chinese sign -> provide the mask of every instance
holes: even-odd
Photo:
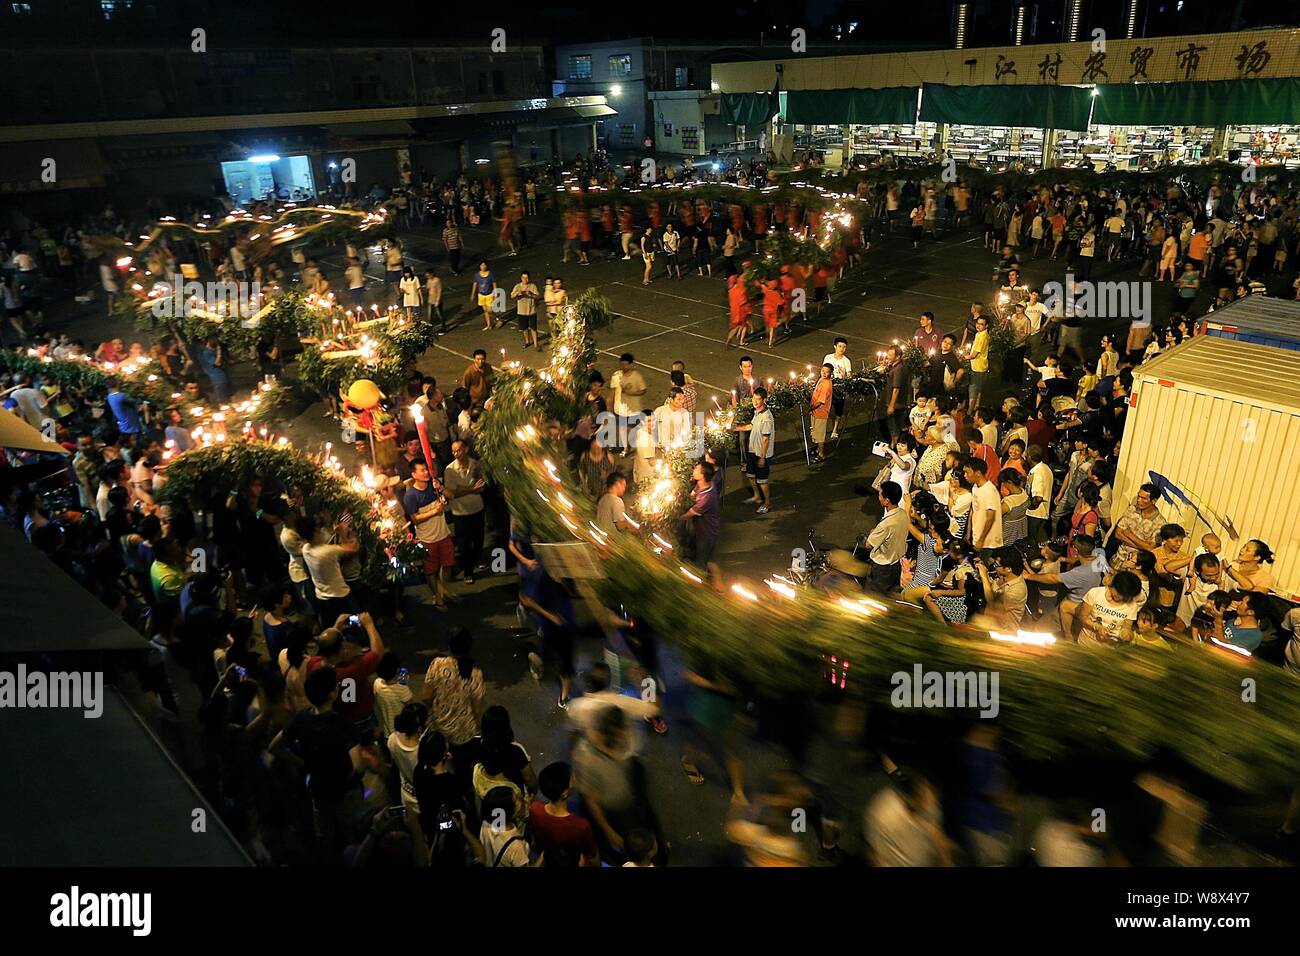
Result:
[[[999,85],[1016,84],[1079,85],[1138,82],[1191,82],[1300,76],[1300,29],[1272,29],[1246,33],[1125,39],[1108,38],[1101,44],[1090,40],[1070,43],[811,58],[783,61],[782,89],[868,89],[936,83],[955,85]],[[715,64],[712,77],[724,91],[749,91],[772,87],[775,61]]]

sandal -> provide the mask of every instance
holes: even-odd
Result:
[[[699,769],[692,763],[684,757],[681,760],[681,765],[689,783],[696,786],[704,785],[705,779]]]

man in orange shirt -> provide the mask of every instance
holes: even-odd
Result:
[[[783,330],[786,335],[790,335],[791,306],[794,299],[793,293],[796,287],[796,282],[791,265],[782,265],[779,282],[781,291],[780,316]]]
[[[577,215],[577,222],[579,242],[578,248],[580,265],[590,265],[589,252],[592,240],[592,224],[589,210],[583,209]]]
[[[577,215],[574,210],[570,209],[564,212],[563,221],[565,238],[562,263],[568,263],[570,252],[577,252],[578,246],[578,230]]]
[[[812,458],[812,463],[820,463],[824,461],[827,430],[833,399],[833,365],[826,363],[820,367],[820,377],[813,391],[810,408],[812,441],[818,447]]]
[[[749,323],[752,307],[746,292],[743,274],[730,277],[728,281],[730,286],[728,293],[730,316],[730,325],[725,344],[730,347],[732,339],[738,336],[738,346],[744,349],[746,336],[750,333]]]
[[[774,345],[776,332],[778,326],[780,313],[783,302],[783,296],[778,278],[770,278],[763,283],[763,306],[764,324],[767,330],[769,349]]]
[[[1210,227],[1208,222],[1193,234],[1188,244],[1187,258],[1201,275],[1205,275],[1206,257],[1210,243]]]

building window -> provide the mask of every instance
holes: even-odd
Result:
[[[696,127],[684,127],[680,129],[683,150],[694,152],[698,152],[700,148],[699,129]]]
[[[616,55],[609,57],[609,74],[612,76],[627,76],[632,74],[631,55]]]
[[[504,95],[506,91],[505,72],[500,70],[494,70],[492,73],[492,93],[499,95]]]
[[[636,145],[636,128],[634,124],[618,124],[618,139],[619,145],[631,147]]]
[[[570,57],[569,72],[570,79],[588,79],[592,78],[592,57],[589,55],[576,55]]]
[[[690,85],[690,68],[685,66],[677,66],[674,71],[675,75],[675,88],[680,89],[688,88]]]
[[[134,0],[100,0],[100,8],[104,19],[110,20],[117,16],[129,12]]]

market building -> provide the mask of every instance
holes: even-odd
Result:
[[[413,47],[223,49],[196,55],[187,47],[8,52],[5,86],[6,115],[0,129],[0,194],[56,193],[111,186],[123,200],[145,195],[165,201],[225,192],[240,200],[272,191],[283,198],[310,198],[353,170],[357,192],[428,174],[440,176],[492,159],[494,142],[509,141],[521,163],[539,163],[591,149],[595,121],[615,113],[602,96],[547,95],[547,67],[541,45],[513,45],[497,54],[481,44]],[[55,194],[42,201],[58,204]]]
[[[1155,163],[1219,158],[1300,164],[1300,30],[1262,29],[1235,33],[1068,42],[843,56],[786,56],[759,61],[717,63],[711,80],[722,94],[722,114],[742,139],[774,113],[784,132],[817,137],[827,143],[826,164],[836,166],[845,155],[868,162],[884,156],[927,158],[949,154],[957,160],[997,169],[1017,160],[1031,167],[1077,164],[1138,168]]]
[[[663,156],[701,156],[712,152],[743,152],[756,146],[757,136],[739,137],[723,119],[715,71],[717,64],[726,61],[766,62],[775,50],[789,47],[781,36],[764,46],[742,42],[695,43],[641,38],[559,45],[554,50],[555,79],[552,83],[552,95],[604,96],[618,114],[596,122],[597,143],[617,159],[648,148]],[[835,42],[808,41],[806,48],[814,55],[836,51]]]

